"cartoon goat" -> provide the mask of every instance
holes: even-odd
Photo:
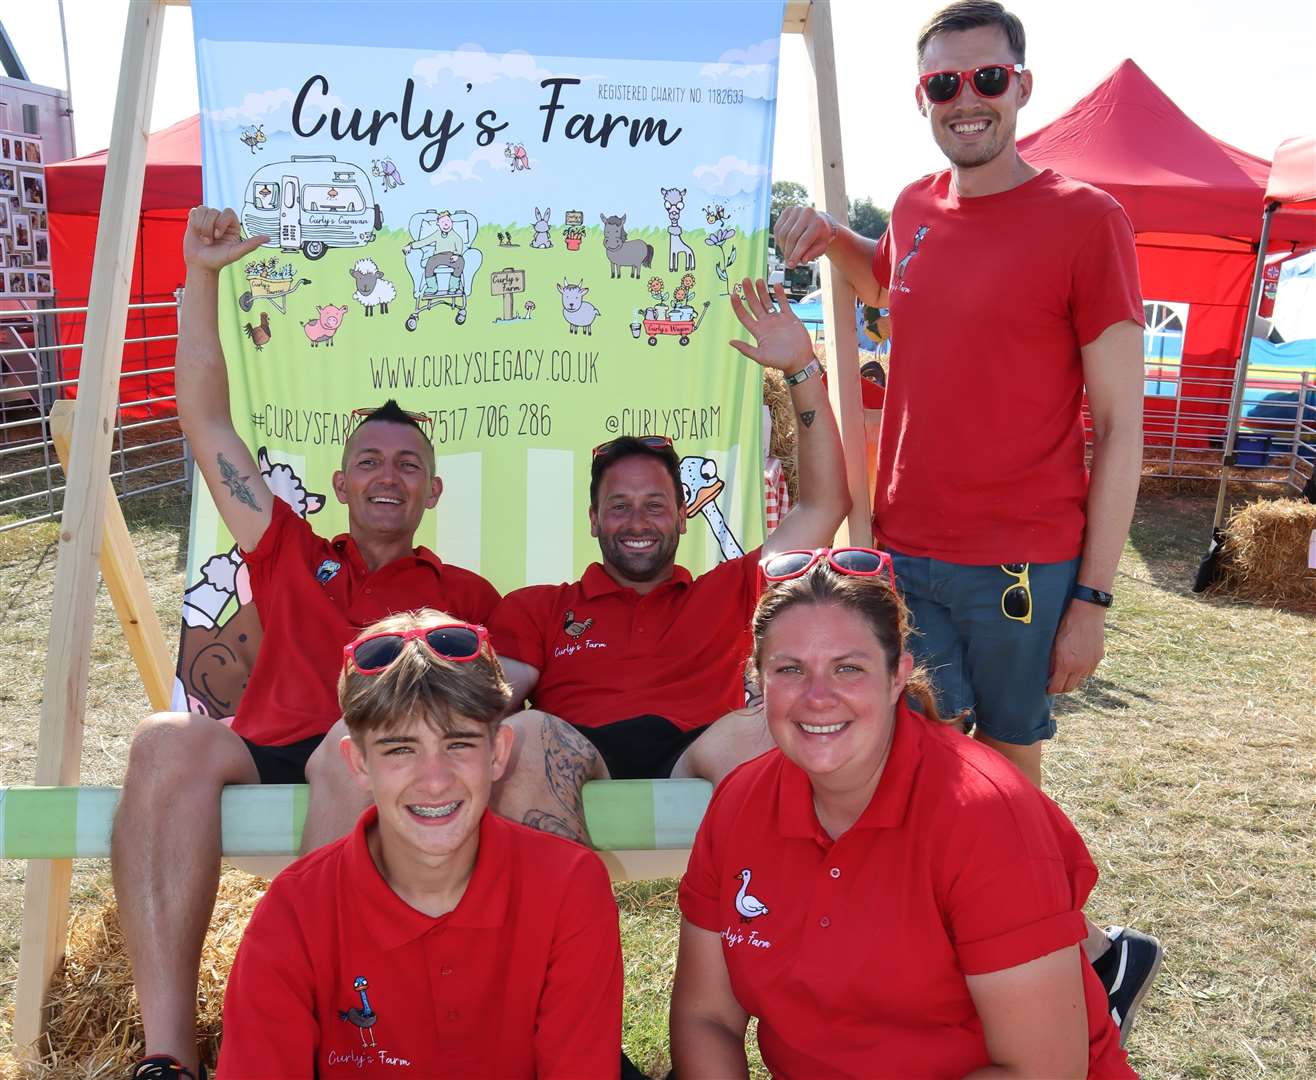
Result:
[[[394,285],[384,277],[373,260],[367,257],[358,260],[349,271],[357,287],[351,297],[363,306],[367,317],[373,314],[375,306],[379,307],[382,314],[387,314],[389,304],[397,297]]]
[[[651,267],[654,253],[654,247],[641,239],[628,240],[625,227],[626,213],[619,216],[599,214],[604,227],[604,248],[610,263],[612,279],[622,277],[622,267],[630,267],[633,279],[639,279],[641,267]]]
[[[576,334],[582,328],[587,336],[591,335],[591,327],[594,320],[601,314],[593,304],[583,300],[589,291],[582,282],[578,285],[567,283],[564,279],[564,283],[556,285],[562,299],[564,317],[568,323],[572,334]]]

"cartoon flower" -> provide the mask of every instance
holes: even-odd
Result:
[[[692,273],[688,272],[682,276],[680,283],[681,286],[687,289],[691,289],[695,284],[695,277]]]
[[[736,231],[734,226],[724,226],[705,238],[706,245],[719,247],[733,238]]]
[[[651,293],[658,293],[663,291],[664,283],[660,277],[655,276],[649,279],[647,286],[647,290]]]

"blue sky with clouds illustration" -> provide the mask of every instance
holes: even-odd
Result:
[[[311,10],[303,5],[250,5],[198,0],[192,5],[199,76],[206,93],[206,160],[222,164],[207,174],[207,202],[239,206],[247,178],[261,166],[308,154],[331,154],[369,169],[373,160],[391,158],[405,181],[384,200],[392,224],[426,208],[471,209],[484,223],[529,224],[535,207],[552,206],[555,225],[569,204],[586,212],[586,225],[598,225],[598,212],[627,213],[627,227],[668,227],[660,187],[686,189],[684,227],[702,226],[701,207],[720,203],[741,227],[767,216],[763,196],[771,170],[771,129],[782,6],[780,0],[669,5],[669,35],[637,36],[634,14],[622,5],[591,5],[571,21],[555,5],[461,5],[445,23],[416,21],[416,4],[372,4],[368,28],[356,20],[293,18]],[[329,138],[333,109],[348,117],[359,108],[367,125],[375,112],[401,114],[407,81],[413,85],[409,128],[415,134],[430,111],[430,131],[408,141],[397,118],[383,120],[377,141]],[[669,145],[642,138],[632,147],[625,123],[615,129],[605,145],[567,136],[572,115],[593,115],[596,134],[608,114],[665,121]],[[310,138],[293,131],[294,104],[305,83],[316,78],[302,108],[302,131],[327,118]],[[540,84],[555,77],[581,80],[560,87],[557,112],[548,115],[553,90]],[[438,161],[437,132],[450,108],[454,130]],[[267,140],[254,151],[240,140],[243,130],[258,124]],[[487,126],[508,125],[481,146],[476,116],[484,113]],[[530,169],[513,169],[507,146],[524,145]]]

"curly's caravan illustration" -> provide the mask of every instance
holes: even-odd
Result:
[[[539,208],[534,207],[535,221],[533,225],[534,234],[530,246],[537,249],[547,249],[553,246],[551,236],[551,208],[546,208],[541,212]]]
[[[338,1012],[339,1019],[351,1024],[358,1029],[363,1047],[375,1047],[376,1041],[373,1030],[379,1015],[371,1008],[366,992],[369,983],[365,977],[358,976],[354,979],[353,989],[360,997],[360,1008],[354,1007]]]
[[[386,192],[392,189],[406,184],[392,158],[386,158],[372,160],[372,175],[381,178],[383,187]]]
[[[232,718],[256,658],[262,635],[258,612],[253,603],[248,569],[236,544],[226,552],[215,555],[202,564],[199,578],[184,591],[178,672],[174,697],[175,708],[221,719]],[[257,465],[269,489],[303,518],[322,509],[326,496],[308,492],[299,476],[288,464],[272,462],[265,447],[258,448]],[[237,607],[221,624],[221,617],[235,598]]]
[[[245,186],[241,225],[247,236],[265,233],[272,238],[267,245],[286,251],[301,250],[307,259],[318,260],[332,247],[359,247],[372,242],[383,225],[383,211],[376,201],[368,170],[349,162],[340,162],[334,155],[293,155],[290,160],[268,163],[254,173]]]
[[[578,284],[572,284],[565,282],[557,285],[563,306],[563,313],[573,335],[582,329],[587,336],[592,334],[591,328],[594,321],[601,314],[592,303],[584,300],[589,291],[582,282]]]
[[[253,156],[257,149],[265,144],[267,139],[263,131],[263,125],[242,127],[240,134],[240,141],[249,148]]]
[[[455,321],[459,326],[467,320],[467,303],[475,276],[483,261],[483,252],[472,245],[479,228],[478,220],[470,212],[428,209],[412,215],[408,228],[412,240],[402,248],[406,268],[412,279],[415,307],[405,323],[407,331],[415,331],[422,313],[440,305],[447,305],[455,311]]]
[[[396,297],[396,290],[393,284],[383,276],[374,260],[369,258],[358,259],[349,272],[355,284],[355,289],[351,297],[364,307],[364,314],[368,317],[374,313],[375,307],[379,307],[381,314],[387,314],[389,305]]]
[[[673,273],[678,272],[678,259],[684,259],[684,264],[680,269],[687,271],[695,269],[695,253],[684,240],[680,219],[684,206],[685,189],[674,188],[660,189],[669,221],[669,272]]]
[[[313,347],[317,347],[322,341],[332,348],[335,336],[348,310],[346,306],[326,305],[317,306],[317,318],[302,323],[303,331]]]
[[[699,513],[704,516],[726,559],[738,558],[744,554],[743,548],[732,532],[722,513],[716,499],[726,486],[718,475],[717,466],[712,459],[691,455],[682,458],[679,466],[687,519]]]
[[[604,228],[604,248],[609,261],[612,279],[622,277],[622,267],[629,267],[633,279],[639,279],[641,268],[651,268],[654,251],[653,246],[640,239],[628,239],[625,227],[627,214],[615,215],[599,214]]]

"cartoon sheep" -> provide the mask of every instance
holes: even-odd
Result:
[[[353,294],[353,298],[364,307],[366,317],[372,316],[375,305],[378,305],[382,314],[387,314],[389,304],[397,297],[394,285],[384,277],[373,260],[369,258],[360,258],[349,271],[355,282],[356,290]]]

